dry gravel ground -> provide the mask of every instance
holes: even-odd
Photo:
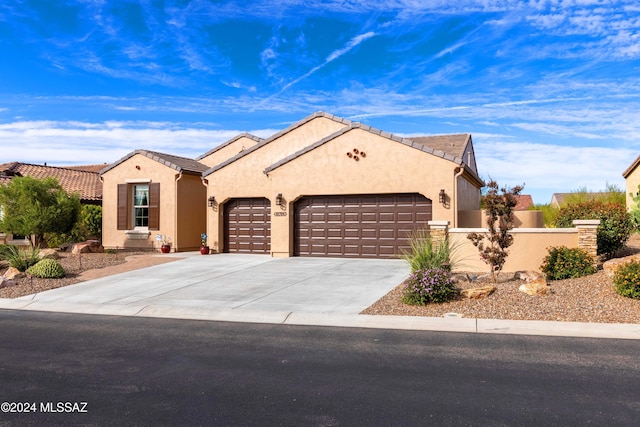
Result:
[[[41,279],[29,276],[24,278],[16,279],[16,285],[0,289],[0,298],[15,298],[69,285],[84,281],[158,264],[177,260],[178,258],[157,256],[159,253],[141,252],[95,253],[76,255],[65,252],[60,252],[58,261],[62,266],[67,274],[63,279]],[[4,270],[0,268],[0,274]]]
[[[593,275],[577,279],[550,281],[551,293],[541,296],[531,296],[517,290],[523,282],[504,275],[499,279],[496,292],[486,298],[477,300],[459,299],[446,303],[417,306],[405,305],[401,300],[403,284],[399,285],[378,301],[361,313],[365,314],[440,317],[448,313],[456,313],[468,318],[481,318],[523,320],[541,320],[610,323],[640,323],[640,301],[622,297],[615,293],[612,281],[602,270]],[[128,252],[116,254],[85,254],[79,256],[61,252],[59,261],[67,273],[67,277],[60,279],[41,279],[29,277],[18,279],[15,286],[0,289],[0,298],[14,298],[126,271],[160,263],[173,261],[177,258],[162,257],[155,253]],[[640,235],[634,235],[621,256],[640,252]],[[460,284],[461,289],[481,286],[488,283],[485,278],[474,282]]]
[[[403,284],[399,285],[371,306],[364,310],[361,314],[441,317],[448,313],[456,313],[468,318],[565,321],[607,323],[640,323],[640,301],[618,295],[613,288],[613,280],[601,270],[595,274],[576,279],[549,281],[551,291],[548,295],[531,296],[518,290],[523,281],[513,279],[513,274],[500,277],[494,293],[483,299],[458,299],[446,303],[432,304],[424,306],[413,306],[402,303]],[[629,241],[626,248],[616,255],[620,257],[640,252],[640,236],[636,234]],[[459,289],[464,289],[482,286],[491,283],[487,278],[473,282],[464,282],[459,284]]]

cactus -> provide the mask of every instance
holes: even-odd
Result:
[[[25,272],[39,278],[59,278],[64,277],[66,273],[63,268],[56,260],[50,259],[43,259],[36,264],[31,267]]]

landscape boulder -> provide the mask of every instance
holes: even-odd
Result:
[[[17,285],[16,284],[15,280],[11,279],[8,279],[3,276],[0,276],[0,289],[3,288],[13,286]]]
[[[99,241],[95,240],[90,240],[88,241],[74,244],[71,251],[73,254],[90,253],[104,253],[104,248]]]
[[[54,260],[59,258],[59,254],[58,254],[57,250],[49,248],[48,249],[44,249],[40,250],[39,255],[40,259],[54,259]]]
[[[25,277],[25,273],[21,272],[17,269],[13,267],[9,267],[3,276],[6,279],[10,279],[8,280],[15,279]]]
[[[517,280],[521,280],[525,282],[530,282],[545,278],[543,277],[545,276],[541,273],[536,271],[518,271],[514,274],[514,278]]]
[[[491,285],[475,288],[466,289],[461,291],[461,296],[465,298],[472,299],[478,299],[487,297],[493,293],[497,288]]]
[[[636,261],[636,262],[640,261],[640,254],[633,255],[621,258],[615,258],[607,261],[603,263],[603,269],[608,277],[613,277],[617,268],[621,265],[632,261]]]
[[[520,291],[534,296],[539,295],[544,295],[550,292],[550,288],[547,283],[546,279],[542,278],[535,280],[522,284],[519,288]]]

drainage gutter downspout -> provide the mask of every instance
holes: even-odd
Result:
[[[458,212],[457,208],[458,192],[458,179],[464,172],[464,164],[461,163],[459,172],[454,175],[454,191],[452,204],[453,206],[453,228],[458,228]]]

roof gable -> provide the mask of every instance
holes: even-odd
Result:
[[[209,167],[193,159],[147,150],[135,150],[102,170],[99,175],[101,175],[116,167],[122,163],[136,155],[141,155],[157,162],[165,166],[175,170],[181,173],[194,174],[200,175]]]
[[[269,144],[286,134],[287,134],[313,120],[320,117],[329,119],[348,126],[353,122],[346,119],[323,112],[316,112],[295,123],[253,146],[243,151],[221,163],[207,170],[203,174],[205,177],[216,171],[225,167],[243,157]]]
[[[281,160],[266,168],[265,173],[270,172],[287,163],[305,154],[330,141],[355,129],[361,129],[371,133],[402,144],[418,150],[450,161],[457,164],[463,164],[462,158],[457,157],[451,153],[436,149],[426,145],[427,141],[430,137],[421,137],[421,143],[415,142],[413,139],[405,138],[359,123],[351,123],[350,126],[344,128],[336,132]],[[461,144],[461,142],[470,140],[470,134],[463,134],[461,135],[448,135],[446,137]],[[438,141],[442,137],[437,137]]]
[[[225,142],[224,142],[205,153],[197,157],[196,156],[196,160],[201,160],[218,151],[232,144],[238,140],[243,138],[247,138],[254,141],[259,144],[264,141],[264,139],[248,133],[244,132],[232,138]]]

